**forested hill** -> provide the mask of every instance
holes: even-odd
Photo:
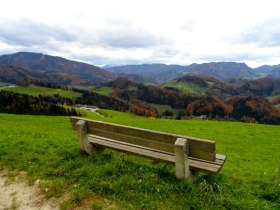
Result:
[[[28,77],[32,78],[33,77],[37,78],[38,77],[42,78],[49,76],[49,77],[58,78],[65,83],[69,85],[92,85],[112,80],[118,77],[115,73],[107,71],[93,65],[88,64],[80,62],[68,60],[64,58],[37,53],[20,52],[13,54],[0,56],[0,64],[2,67],[0,70],[3,74],[19,74],[18,68],[21,68],[21,72]],[[9,66],[11,69],[5,68],[4,70],[3,66]],[[56,80],[55,83],[59,83]]]
[[[116,73],[129,74],[135,74],[147,77],[152,81],[156,83],[158,83],[166,81],[176,77],[177,74],[186,70],[187,68],[188,67],[177,65],[156,64],[144,64],[140,65],[129,65],[121,66],[105,67],[105,69]]]
[[[106,68],[106,69],[116,73],[132,74],[136,74],[152,78],[154,82],[158,82],[159,83],[169,81],[182,76],[186,74],[195,75],[205,75],[213,77],[221,80],[225,80],[231,78],[252,78],[258,76],[257,72],[253,69],[249,67],[244,63],[228,62],[212,62],[210,63],[197,64],[193,64],[186,66],[176,65],[154,64],[131,65],[111,67]]]
[[[280,78],[280,64],[278,65],[274,65],[272,66],[268,65],[264,65],[259,67],[255,69],[258,74],[262,74],[264,76],[273,77]]]
[[[215,79],[208,78],[206,83],[202,78],[190,80],[191,76],[183,78],[187,81],[201,85],[208,85],[211,79],[212,82],[207,94],[203,95],[200,95],[183,92],[175,88],[165,87],[161,87],[150,85],[139,84],[132,82],[125,78],[120,78],[114,81],[104,84],[108,87],[112,88],[109,95],[114,98],[117,98],[130,104],[131,111],[137,114],[147,116],[173,116],[174,113],[166,112],[162,113],[157,109],[159,104],[160,105],[170,106],[173,110],[177,110],[178,112],[176,117],[181,119],[181,117],[206,115],[216,119],[235,120],[250,122],[254,122],[280,124],[280,110],[269,103],[269,101],[263,97],[256,95],[268,93],[272,91],[267,85],[273,82],[278,83],[272,79],[268,79],[264,81],[250,83],[250,81],[244,81],[244,84],[236,87],[232,84],[227,84],[227,86],[223,86],[222,83]],[[258,94],[246,94],[250,92],[238,95],[239,94],[233,95],[247,86],[251,88],[247,90]],[[223,92],[227,91],[228,96],[226,98]],[[263,84],[264,89],[261,88]]]

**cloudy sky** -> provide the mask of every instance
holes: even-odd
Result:
[[[153,63],[180,64],[185,65],[196,63],[220,61],[229,61],[244,62],[253,68],[265,64],[273,65],[280,64],[280,0],[274,0],[23,0],[1,1],[0,18],[0,55],[13,53],[20,51],[39,52],[47,54],[60,56],[70,59],[88,62],[97,65],[110,65]]]

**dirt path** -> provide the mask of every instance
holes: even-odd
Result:
[[[18,178],[21,176],[17,176],[15,181],[10,181],[5,175],[5,173],[0,173],[0,210],[15,210],[13,209],[22,210],[54,210],[59,209],[56,201],[50,200],[46,200],[42,194],[41,194],[39,189],[37,185],[30,186],[25,182]],[[35,182],[38,183],[39,181]]]

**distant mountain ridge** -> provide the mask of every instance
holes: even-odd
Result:
[[[92,85],[97,84],[115,79],[117,76],[116,74],[102,69],[93,65],[85,63],[74,61],[68,60],[64,58],[53,56],[47,55],[40,53],[21,52],[13,54],[0,56],[0,65],[5,66],[3,65],[12,67],[25,69],[26,70],[21,70],[26,73],[26,77],[33,77],[33,73],[37,75],[37,77],[40,73],[43,80],[45,75],[51,76],[54,78],[64,78],[65,82],[69,84],[66,85]]]
[[[250,78],[257,77],[257,73],[252,68],[248,67],[245,63],[227,62],[213,62],[209,63],[197,64],[193,64],[186,66],[176,65],[154,64],[133,65],[110,67],[106,68],[106,69],[116,73],[131,74],[136,74],[152,78],[156,82],[163,82],[170,81],[176,78],[178,78],[186,74],[200,74],[210,76],[220,80],[224,80],[232,78]]]
[[[173,79],[179,73],[187,69],[187,67],[185,66],[176,65],[156,64],[143,64],[139,65],[129,65],[108,67],[104,67],[104,69],[120,74],[133,74],[140,75],[146,77],[148,77],[151,81],[159,83],[162,82]]]
[[[52,80],[49,82],[60,83],[64,85],[90,85],[94,86],[111,81],[119,77],[126,77],[134,81],[144,83],[164,83],[169,81],[173,81],[186,75],[204,75],[218,79],[223,81],[235,78],[243,78],[252,79],[266,77],[280,78],[280,65],[270,66],[266,65],[254,69],[249,67],[245,63],[229,62],[216,62],[197,64],[196,63],[186,66],[179,65],[153,64],[132,65],[120,66],[106,66],[102,68],[82,62],[74,61],[65,59],[65,58],[42,54],[42,53],[21,52],[12,54],[0,56],[0,80],[5,80],[5,79],[18,81],[19,79]]]
[[[280,64],[278,65],[271,65],[273,66],[268,65],[264,65],[259,67],[255,69],[258,73],[264,74],[265,76],[272,77],[280,78]]]
[[[255,72],[249,67],[244,63],[228,62],[213,62],[209,63],[204,63],[196,66],[187,73],[192,74],[201,74],[206,75],[222,80],[224,80],[232,78],[248,78],[256,76]]]

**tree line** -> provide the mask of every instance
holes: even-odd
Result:
[[[117,98],[120,98],[131,103],[136,100],[142,101],[142,106],[138,103],[140,108],[144,108],[146,112],[150,112],[150,114],[145,113],[145,115],[155,116],[153,115],[159,116],[158,112],[149,108],[145,103],[149,103],[169,105],[175,109],[180,109],[176,118],[179,119],[184,116],[189,116],[187,117],[195,116],[206,115],[210,118],[229,120],[236,120],[246,122],[254,122],[274,124],[280,124],[280,109],[271,105],[268,100],[263,97],[257,96],[243,96],[239,97],[235,96],[225,99],[220,98],[214,95],[201,96],[184,93],[171,89],[161,89],[155,86],[147,86],[139,83],[136,90],[118,89],[114,91],[111,95]],[[172,113],[164,113],[168,116],[172,116]],[[275,99],[275,104],[279,100]]]
[[[22,94],[16,93],[9,91],[2,91],[4,90],[0,91],[0,112],[5,113],[21,114],[42,115],[53,115],[51,116],[57,115],[74,116],[78,116],[81,114],[74,109],[75,108],[71,108],[61,105],[57,104],[59,103],[50,102],[49,97],[42,96],[36,97],[31,96],[26,94]],[[56,100],[51,100],[54,101]]]

